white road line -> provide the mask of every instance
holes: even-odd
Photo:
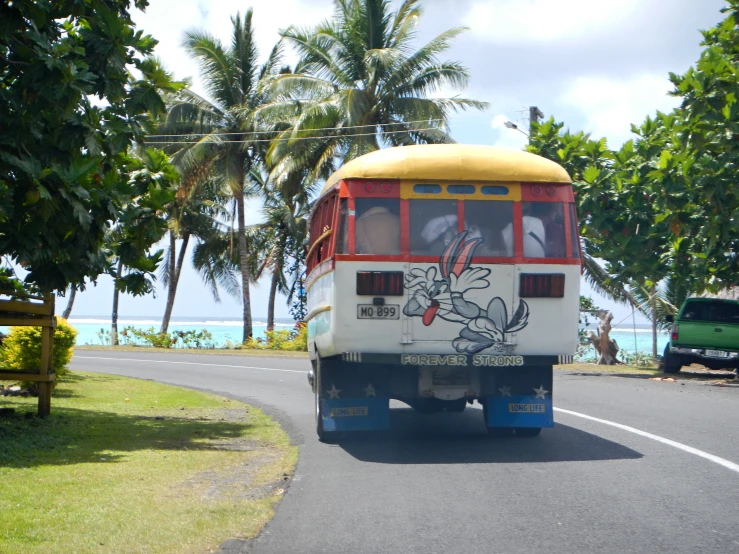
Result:
[[[648,438],[706,459],[733,471],[739,473],[739,464],[675,441],[625,425],[573,411],[555,407],[554,410],[566,414],[604,424]],[[122,361],[190,365],[209,367],[219,367],[297,373],[307,374],[307,371],[273,368],[219,364],[210,364],[206,363],[132,358],[120,358],[85,356],[74,356],[74,358],[116,361]]]
[[[105,357],[83,356],[75,355],[73,359],[93,359],[98,360],[121,361],[159,363],[168,364],[191,365],[210,367],[219,367],[243,369],[265,370],[269,371],[286,372],[306,374],[307,371],[260,367],[219,364],[211,364],[207,363],[191,362],[164,360],[137,359]]]
[[[639,435],[673,447],[706,459],[738,473],[739,473],[739,464],[675,441],[625,425],[602,419],[577,412],[555,407],[554,410],[560,412],[607,425]]]

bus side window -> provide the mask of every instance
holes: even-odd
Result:
[[[349,254],[348,245],[348,198],[341,198],[339,202],[339,212],[338,227],[336,237],[336,254]]]
[[[573,203],[568,204],[569,209],[571,232],[572,254],[572,258],[580,258],[580,238],[578,226],[578,222],[576,217],[576,213],[575,206]]]
[[[400,198],[355,198],[355,251],[357,255],[400,255]]]
[[[475,257],[513,257],[513,246],[512,237],[509,245],[505,242],[503,231],[507,228],[512,232],[513,214],[513,203],[508,201],[499,201],[474,200],[465,202],[464,206],[465,220],[465,228],[468,232],[468,239],[481,238],[482,241],[475,251]]]
[[[523,219],[524,257],[539,258],[566,258],[566,237],[564,227],[564,204],[551,202],[522,202]]]
[[[414,199],[409,201],[410,223],[410,241],[411,255],[430,256],[440,256],[446,247],[458,233],[457,214],[457,200],[436,200]]]

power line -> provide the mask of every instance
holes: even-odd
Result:
[[[440,118],[438,119],[431,119],[412,121],[407,121],[394,123],[376,124],[350,126],[334,127],[328,127],[315,129],[311,129],[310,132],[322,131],[341,130],[368,128],[403,125],[418,123],[423,123],[428,124],[434,122],[444,122],[445,119]],[[211,133],[168,134],[148,135],[148,138],[157,138],[205,136],[245,135],[262,135],[270,133],[282,133],[286,131],[273,130],[275,131],[229,132]]]
[[[362,134],[340,135],[331,135],[316,137],[295,137],[268,139],[240,140],[223,140],[218,143],[232,144],[259,143],[271,143],[277,141],[291,141],[314,140],[321,140],[335,138],[349,138],[367,136],[374,136],[378,133],[366,133]],[[441,130],[437,127],[426,127],[428,128],[413,129],[394,131],[384,131],[383,135],[415,132],[433,130]],[[197,144],[202,141],[172,141],[168,142],[164,141],[149,141],[153,144]],[[150,137],[146,137],[144,141],[148,141]]]

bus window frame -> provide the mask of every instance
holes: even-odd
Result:
[[[436,181],[443,186],[441,195],[421,195],[404,189],[403,185],[413,181],[394,179],[352,179],[340,181],[332,191],[326,195],[326,199],[337,192],[339,197],[348,198],[348,254],[335,254],[335,248],[331,249],[332,258],[336,261],[347,261],[425,263],[438,263],[438,256],[415,256],[410,254],[410,199],[440,199],[457,200],[458,232],[464,231],[464,220],[465,200],[511,201],[513,205],[514,246],[513,257],[492,257],[474,256],[475,263],[509,265],[520,264],[561,265],[582,265],[582,250],[580,246],[580,258],[575,258],[572,249],[570,211],[568,204],[574,204],[574,193],[570,183],[498,183],[494,182],[477,184],[500,184],[511,188],[507,196],[456,194],[448,194],[445,185],[458,183],[451,181]],[[355,198],[370,198],[373,197],[394,197],[400,199],[401,235],[401,254],[393,256],[379,255],[357,255],[355,248],[355,217],[356,213]],[[564,216],[566,248],[566,258],[538,258],[524,257],[523,236],[521,232],[523,221],[522,202],[554,202],[564,204]],[[339,203],[337,198],[335,209],[334,229],[338,224],[338,207]],[[374,190],[367,190],[368,182],[376,182]],[[381,183],[386,183],[386,190],[382,191]],[[512,185],[519,187],[518,192]],[[334,236],[332,244],[337,240]]]

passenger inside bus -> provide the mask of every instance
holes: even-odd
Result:
[[[440,256],[448,245],[458,233],[457,228],[457,200],[422,200],[410,200],[409,204],[410,220],[410,240],[411,254],[418,256]]]
[[[475,257],[511,257],[513,252],[508,253],[502,234],[502,230],[513,221],[513,203],[506,201],[474,201],[465,201],[465,228],[469,233],[468,238],[475,238],[479,237],[484,240],[475,251]]]
[[[524,257],[537,258],[557,258],[566,256],[564,228],[562,224],[564,217],[563,204],[559,203],[535,202],[523,202],[522,206],[523,210],[523,235]],[[508,252],[513,252],[513,239],[512,224],[503,229],[503,236]]]
[[[355,202],[355,206],[358,216],[355,223],[355,242],[357,254],[394,255],[400,255],[400,232],[399,201],[395,199],[384,199],[358,198]]]

